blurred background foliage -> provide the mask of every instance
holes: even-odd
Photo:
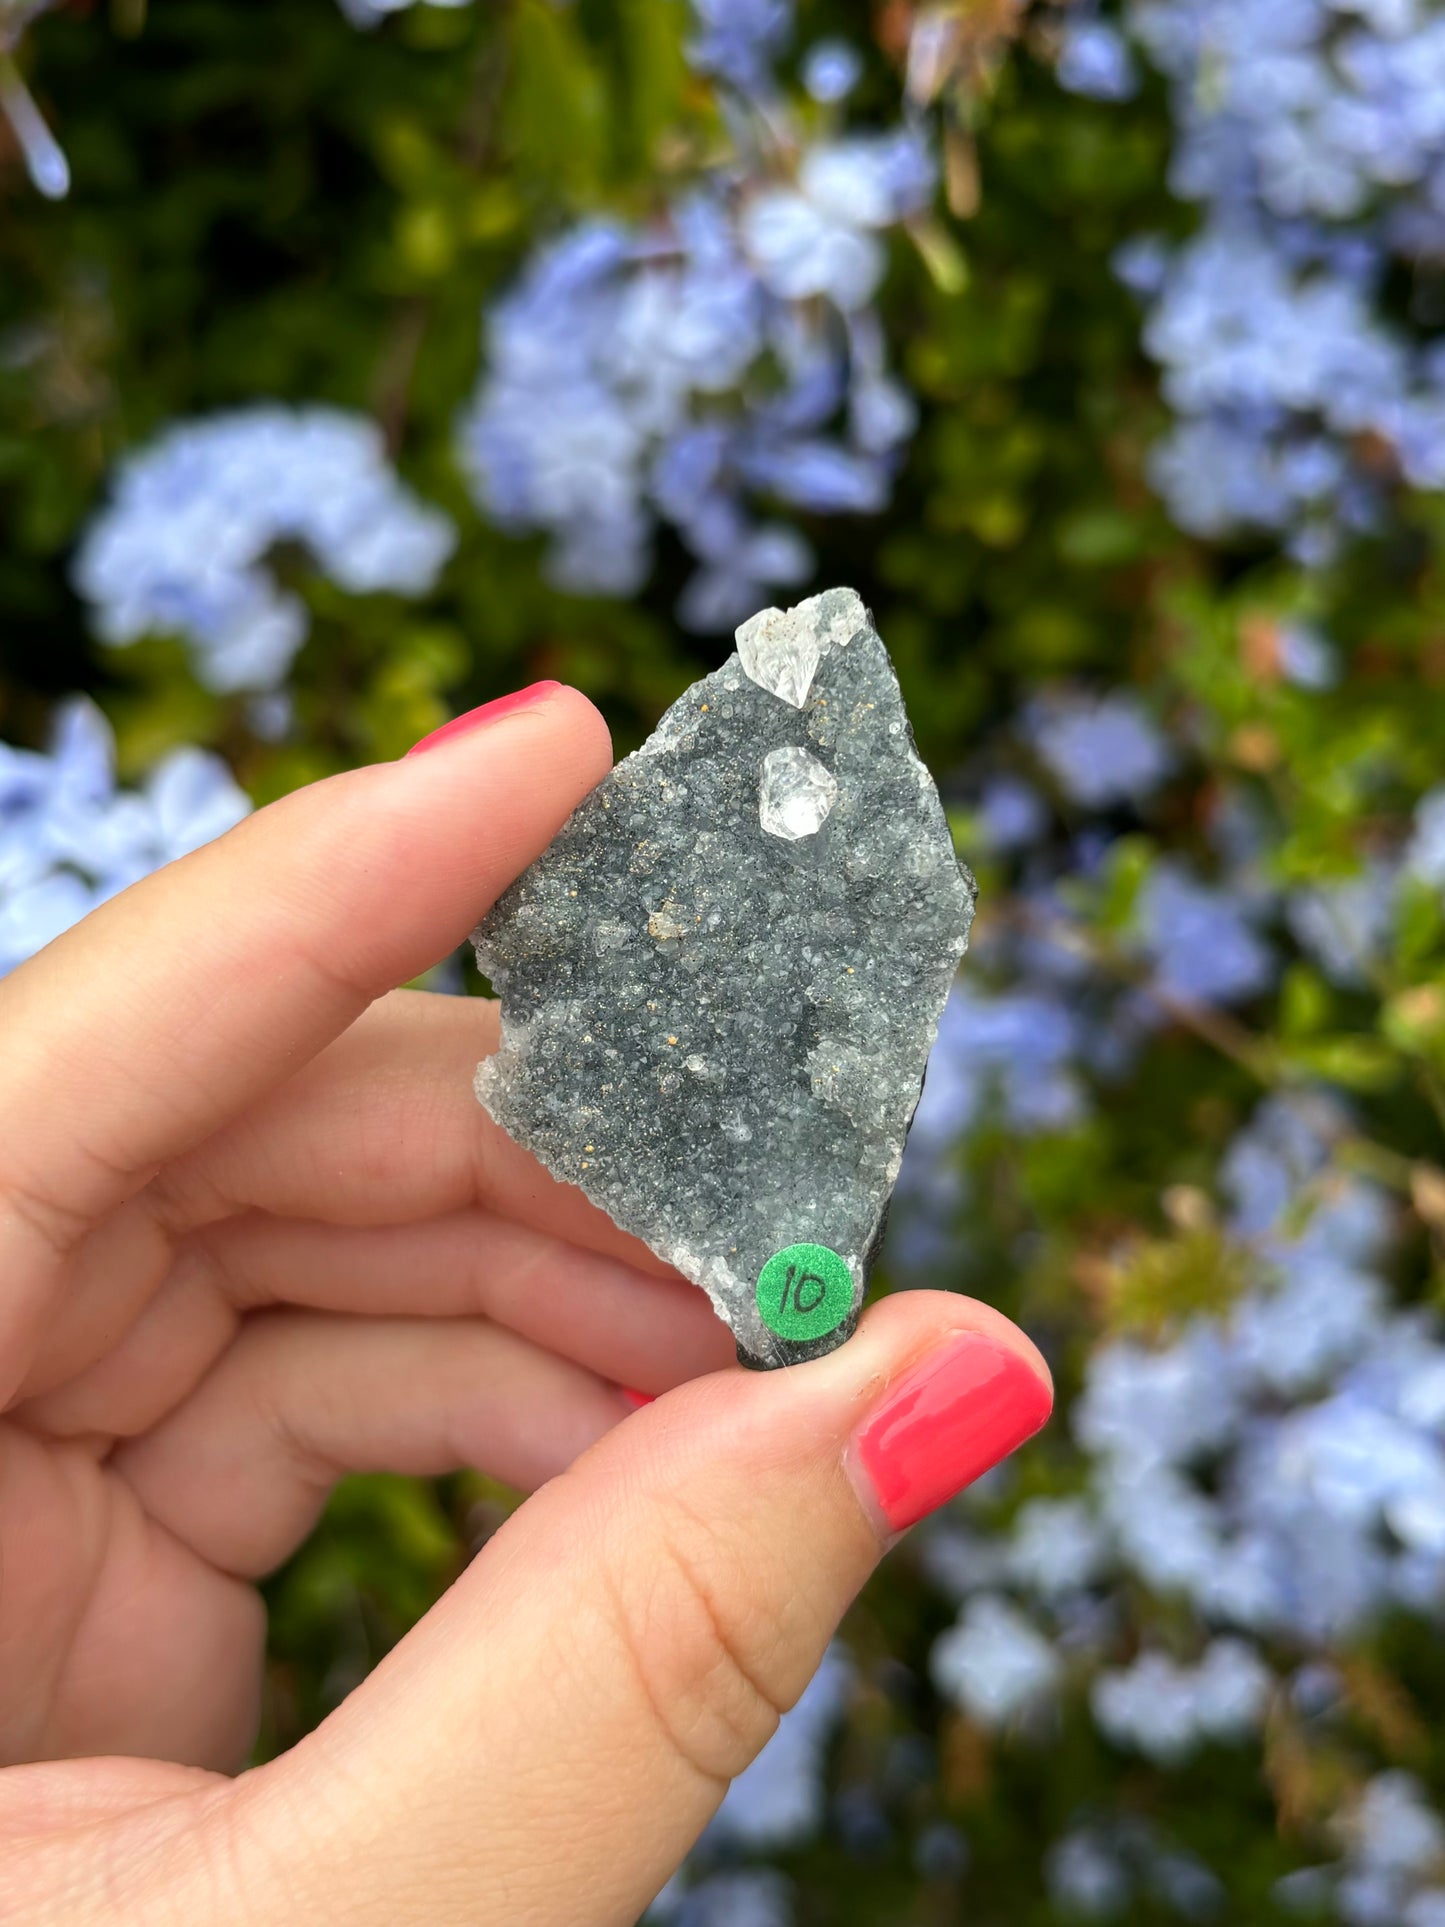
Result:
[[[670,615],[682,568],[664,552],[641,609],[546,595],[532,550],[488,531],[468,505],[452,456],[455,411],[477,376],[482,305],[511,281],[537,237],[598,208],[648,211],[715,137],[713,103],[681,59],[686,11],[673,3],[562,11],[544,1],[473,9],[416,8],[390,22],[383,38],[339,32],[328,0],[276,15],[169,0],[125,38],[99,9],[68,8],[38,25],[45,96],[85,191],[56,206],[37,206],[17,168],[0,243],[0,309],[11,346],[3,370],[4,601],[13,693],[104,687],[130,771],[179,739],[233,744],[247,786],[269,795],[326,767],[397,751],[448,708],[534,672],[567,675],[605,702],[627,748],[714,650],[682,650]],[[1135,307],[1107,269],[1112,247],[1161,216],[1166,135],[1064,95],[1030,62],[1008,67],[988,123],[989,195],[967,227],[950,234],[942,288],[905,246],[887,296],[891,336],[930,414],[893,525],[819,524],[820,579],[851,571],[880,613],[898,603],[890,645],[911,681],[924,750],[945,765],[963,733],[1008,698],[1013,680],[1116,662],[1143,583],[1168,565],[1167,524],[1140,481],[1152,382],[1139,360]],[[186,688],[175,651],[158,644],[98,662],[66,573],[67,558],[118,457],[171,421],[263,398],[325,401],[377,415],[408,479],[468,523],[466,549],[423,614],[336,599],[308,581],[317,639],[296,679],[306,749],[268,752],[237,742],[238,720]],[[879,119],[897,106],[898,78],[881,59],[870,83]],[[857,10],[844,7],[815,25],[857,32]]]
[[[1000,1481],[891,1557],[844,1627],[845,1672],[792,1770],[809,1781],[804,1820],[775,1839],[739,1811],[662,1910],[692,1922],[881,1923],[1340,1919],[1434,1927],[1443,1919],[1439,1619],[1443,1400],[1422,1391],[1445,1287],[1445,824],[1429,810],[1445,737],[1445,496],[1402,475],[1377,434],[1355,434],[1350,457],[1383,481],[1388,507],[1325,555],[1303,555],[1260,526],[1187,533],[1149,462],[1172,417],[1118,253],[1141,234],[1187,245],[1201,216],[1168,186],[1180,106],[1158,71],[1081,95],[1055,75],[1066,9],[983,0],[938,7],[801,0],[782,86],[807,127],[800,51],[841,35],[863,61],[849,113],[865,128],[894,125],[923,15],[949,25],[949,74],[920,101],[944,180],[928,219],[892,228],[879,313],[920,420],[886,509],[850,517],[788,505],[816,555],[815,585],[847,580],[871,603],[982,893],[976,955],[949,1018],[878,1289],[940,1281],[997,1302],[1041,1339],[1061,1385],[1061,1419]],[[645,222],[736,140],[736,111],[694,58],[684,0],[514,0],[411,8],[358,32],[329,0],[72,0],[35,22],[20,57],[73,170],[69,199],[43,200],[0,145],[0,738],[38,748],[60,697],[88,691],[115,727],[122,780],[135,781],[181,743],[218,751],[258,804],[335,769],[397,754],[449,714],[542,676],[574,681],[604,708],[621,754],[726,646],[675,621],[689,562],[665,529],[643,590],[621,600],[549,587],[540,539],[505,532],[478,510],[457,461],[456,419],[482,368],[482,319],[544,241],[604,212]],[[123,460],[172,423],[269,400],[328,403],[375,419],[402,479],[460,532],[431,593],[350,595],[284,547],[273,566],[310,615],[281,714],[206,683],[178,635],[103,648],[72,582],[75,551]],[[326,1713],[449,1582],[517,1500],[477,1476],[348,1481],[311,1544],[268,1584],[273,1639],[263,1750],[281,1749]],[[1291,1533],[1316,1534],[1331,1572],[1371,1568],[1361,1600],[1337,1610],[1221,1603],[1199,1572],[1129,1539],[1129,1496],[1109,1458],[1107,1399],[1128,1374],[1136,1423],[1157,1404],[1247,1411],[1232,1433],[1156,1448],[1173,1494],[1216,1509],[1215,1547],[1249,1547],[1291,1561]],[[1378,1470],[1416,1418],[1418,1454],[1381,1492],[1359,1471],[1299,1471],[1303,1420],[1324,1411],[1338,1438],[1372,1398],[1360,1459]],[[1379,313],[1426,341],[1438,306],[1442,258],[1421,250],[1379,277]],[[1283,1301],[1276,1353],[1345,1321],[1340,1352],[1269,1372],[1244,1358],[1249,1330]],[[1151,1654],[1190,1675],[1139,1676],[1169,1737],[1100,1686]],[[1251,1219],[1248,1197],[1288,1168],[1287,1196]]]

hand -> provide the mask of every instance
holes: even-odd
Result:
[[[703,1297],[517,1149],[474,1104],[470,1069],[496,1042],[495,1010],[479,1001],[387,991],[445,956],[609,766],[606,729],[577,693],[542,685],[530,703],[479,714],[416,756],[315,784],[107,904],[0,986],[0,1918],[17,1922],[478,1922],[579,1927],[634,1921],[811,1675],[839,1618],[892,1535],[1031,1433],[1048,1412],[1047,1373],[1027,1340],[996,1313],[962,1298],[914,1292],[880,1303],[839,1353],[781,1374],[746,1374]],[[437,1474],[469,1464],[534,1493],[441,1602],[331,1718],[284,1758],[231,1780],[254,1737],[265,1621],[254,1583],[303,1541],[336,1478],[353,1469]],[[634,1415],[620,1383],[667,1396]]]

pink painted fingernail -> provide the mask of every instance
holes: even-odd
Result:
[[[406,754],[413,755],[430,749],[442,743],[490,724],[505,716],[542,701],[560,688],[561,684],[554,680],[544,680],[479,706],[449,721],[418,741]]]
[[[655,1401],[656,1395],[649,1395],[631,1388],[619,1387],[622,1396],[636,1411]]]
[[[888,1393],[855,1433],[846,1462],[860,1494],[893,1532],[902,1532],[951,1498],[1039,1431],[1052,1410],[1052,1392],[1046,1381],[1014,1350],[977,1333],[961,1333],[915,1365]]]

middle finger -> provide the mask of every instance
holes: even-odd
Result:
[[[242,1317],[272,1305],[384,1317],[484,1317],[605,1379],[655,1393],[733,1362],[732,1340],[700,1290],[674,1277],[659,1277],[492,1214],[470,1208],[418,1224],[372,1227],[337,1226],[247,1213],[185,1238],[167,1280],[125,1334],[103,1355],[71,1374],[54,1345],[36,1363],[17,1417],[51,1437],[127,1437],[149,1430],[185,1398],[231,1342]]]
[[[385,997],[292,1079],[162,1173],[154,1187],[168,1222],[181,1232],[252,1207],[283,1216],[355,1225],[397,1224],[476,1205],[659,1275],[671,1275],[668,1267],[573,1187],[552,1177],[483,1112],[471,1089],[475,1065],[498,1048],[498,1006],[489,1000],[400,991]]]

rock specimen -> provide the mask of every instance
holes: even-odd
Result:
[[[510,1134],[708,1293],[747,1364],[767,1369],[829,1351],[851,1332],[878,1245],[929,1049],[973,916],[974,880],[957,861],[936,788],[917,754],[889,658],[859,597],[837,588],[787,612],[765,611],[738,630],[738,653],[673,704],[650,739],[586,797],[544,855],[502,896],[474,935],[479,965],[503,998],[502,1049],[478,1068],[477,1097]]]

